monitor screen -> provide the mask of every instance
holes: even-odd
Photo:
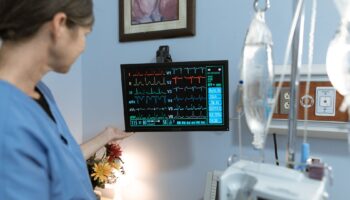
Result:
[[[129,132],[146,131],[203,131],[220,130],[224,131],[229,129],[228,88],[228,60],[220,61],[204,61],[161,63],[131,64],[121,64],[121,74],[123,98],[124,109],[125,131]]]

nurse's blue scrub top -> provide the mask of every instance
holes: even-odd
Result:
[[[49,89],[41,82],[37,86],[48,102],[51,111],[57,123],[52,121],[47,114],[34,100],[12,85],[5,81],[0,80],[0,199],[3,200],[64,200],[96,200],[92,187],[84,159],[79,146],[72,136],[59,110]]]

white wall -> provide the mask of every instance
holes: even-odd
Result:
[[[197,32],[195,37],[191,37],[123,43],[118,43],[118,1],[110,0],[94,1],[95,5],[96,22],[93,32],[88,40],[87,49],[82,59],[83,89],[83,120],[84,140],[91,138],[108,124],[124,128],[123,107],[120,74],[120,63],[142,63],[154,61],[156,51],[160,45],[169,45],[173,61],[202,60],[212,60],[225,59],[229,60],[230,82],[230,112],[231,132],[180,132],[138,133],[121,143],[124,153],[124,157],[128,178],[123,182],[121,193],[124,200],[197,200],[202,199],[204,191],[207,171],[225,169],[228,156],[237,152],[237,143],[236,124],[234,110],[236,87],[239,72],[238,65],[245,33],[253,14],[252,1],[240,0],[197,0],[196,13]],[[320,157],[334,167],[335,182],[331,191],[332,199],[343,199],[350,195],[347,185],[350,176],[348,172],[350,161],[346,141],[334,140],[310,139],[312,155]],[[271,28],[274,40],[274,56],[276,65],[282,63],[291,17],[292,1],[285,1],[271,0],[271,8],[267,14],[267,21]],[[315,63],[325,63],[326,49],[339,20],[331,0],[319,2],[317,35],[315,39]],[[244,154],[250,156],[256,156],[257,152],[253,151],[251,145],[251,136],[244,125]],[[286,136],[278,136],[280,157],[285,157]],[[273,160],[273,150],[270,136],[267,142],[266,156],[268,160]],[[297,147],[302,142],[298,138]]]

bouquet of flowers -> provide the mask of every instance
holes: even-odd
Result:
[[[97,185],[97,187],[104,188],[106,184],[110,184],[115,183],[118,177],[116,176],[114,172],[118,171],[122,174],[126,173],[125,172],[123,166],[124,163],[121,158],[122,152],[121,148],[119,144],[111,143],[112,144],[107,144],[105,145],[105,149],[102,156],[98,157],[96,154],[87,160],[87,165],[90,177],[91,182],[93,186],[94,189]]]

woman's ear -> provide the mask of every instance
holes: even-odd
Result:
[[[51,26],[52,34],[55,40],[61,36],[67,28],[66,21],[67,23],[67,15],[65,13],[61,12],[57,13],[56,13],[51,21]]]

